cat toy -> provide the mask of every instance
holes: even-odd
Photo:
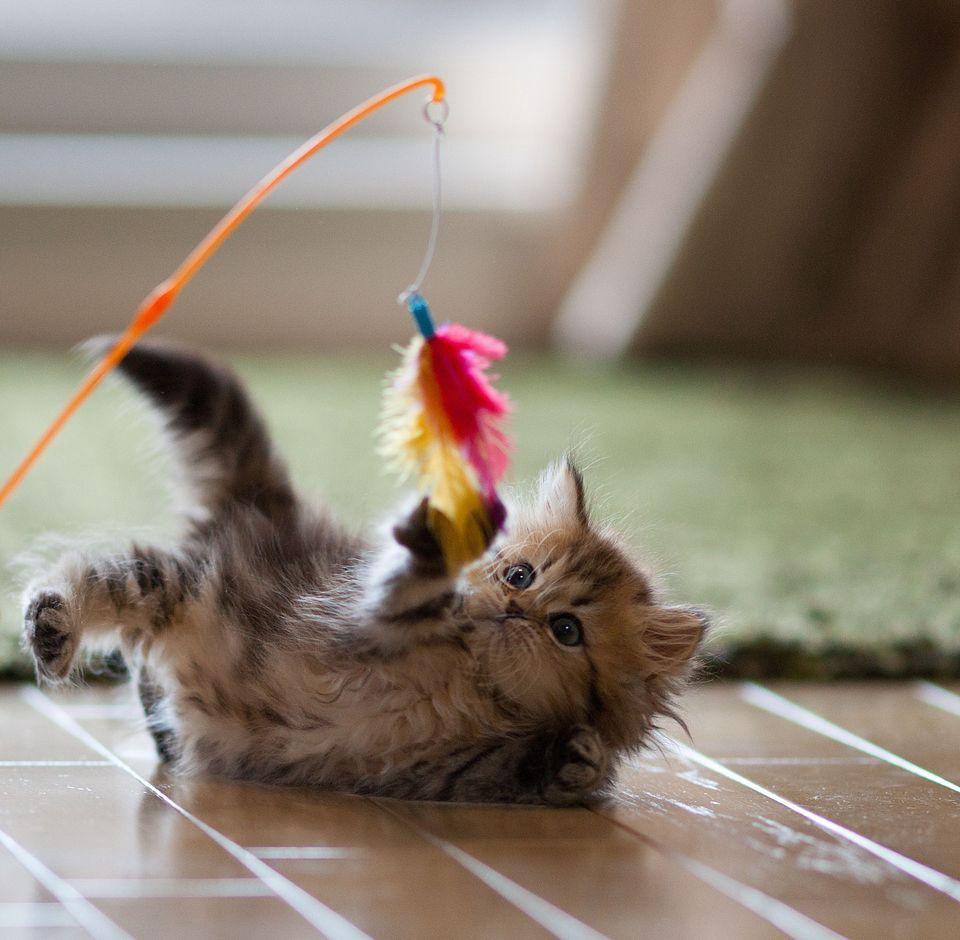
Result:
[[[441,208],[440,145],[448,110],[443,80],[433,75],[420,75],[386,89],[335,120],[281,162],[242,197],[186,258],[179,268],[144,299],[127,328],[88,376],[0,489],[1,507],[73,414],[140,339],[167,312],[185,286],[259,203],[286,177],[325,146],[384,105],[416,89],[429,86],[433,90],[424,105],[424,115],[434,130],[433,218],[425,256],[416,280],[400,295],[420,332],[403,352],[403,362],[385,387],[380,451],[394,470],[416,479],[427,500],[427,521],[450,571],[481,556],[507,516],[495,488],[508,467],[510,443],[501,426],[509,402],[493,386],[486,370],[506,353],[506,345],[496,338],[451,323],[436,326],[420,289],[431,264],[437,240]]]

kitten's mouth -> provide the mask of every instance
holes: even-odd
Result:
[[[528,622],[533,619],[523,614],[515,613],[507,613],[496,618],[495,618],[498,623],[503,624],[511,620],[516,620]]]

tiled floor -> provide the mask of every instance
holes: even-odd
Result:
[[[853,686],[708,686],[689,695],[686,708],[692,735],[636,759],[623,771],[617,801],[596,811],[414,804],[214,781],[171,780],[156,770],[149,738],[132,724],[123,689],[46,694],[29,687],[0,686],[0,937],[266,937],[276,940],[321,934],[336,938],[557,937],[955,937],[960,928],[960,689],[918,684]]]

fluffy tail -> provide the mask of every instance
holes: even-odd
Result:
[[[172,442],[177,465],[193,509],[216,517],[238,502],[256,508],[271,518],[284,519],[293,511],[296,502],[285,464],[275,452],[264,423],[237,376],[226,367],[172,345],[154,341],[137,344],[122,361],[117,369],[148,399],[164,418]],[[91,341],[87,348],[100,352],[113,341],[107,338]]]

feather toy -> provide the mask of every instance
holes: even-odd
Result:
[[[493,388],[485,370],[506,353],[506,346],[496,339],[455,324],[434,327],[428,306],[418,291],[434,254],[440,215],[440,178],[439,145],[447,112],[444,83],[435,75],[422,75],[386,89],[337,119],[297,149],[254,186],[223,218],[194,249],[177,270],[147,296],[119,340],[98,363],[0,489],[0,506],[6,501],[73,414],[134,345],[167,312],[185,286],[269,192],[321,149],[378,109],[413,90],[429,86],[431,93],[424,106],[424,116],[434,129],[434,215],[426,254],[417,279],[402,296],[422,334],[411,343],[384,399],[382,450],[397,469],[418,479],[421,489],[428,494],[428,524],[440,544],[447,566],[451,571],[481,555],[505,520],[505,511],[495,489],[507,466],[510,443],[499,425],[508,408],[507,400]]]
[[[418,478],[422,490],[428,494],[428,525],[441,546],[448,569],[453,570],[481,556],[505,521],[506,511],[495,490],[509,463],[510,442],[500,424],[509,407],[508,399],[492,386],[487,370],[492,361],[503,358],[507,348],[500,340],[457,324],[445,324],[436,329],[424,298],[415,292],[405,301],[421,333],[405,348],[402,366],[394,373],[384,392],[381,451],[398,473]]]

